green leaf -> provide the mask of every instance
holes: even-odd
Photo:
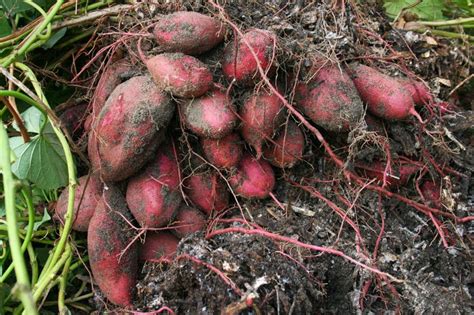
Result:
[[[32,138],[30,142],[24,143],[22,137],[16,137],[10,138],[10,146],[17,156],[17,160],[12,166],[13,173],[20,179],[27,179],[38,187],[47,190],[55,189],[67,185],[68,179],[66,160],[60,142],[54,133],[49,122],[44,129],[43,134],[39,134]]]
[[[474,1],[470,0],[447,0],[446,5],[446,10],[453,18],[462,17],[470,17],[474,16]]]
[[[45,118],[43,114],[37,108],[33,107],[29,107],[28,109],[24,111],[21,115],[23,119],[24,125],[28,132],[35,133],[40,133],[40,130]],[[13,128],[18,131],[19,131],[19,129],[15,121],[13,124]]]
[[[42,224],[51,220],[51,217],[48,212],[46,208],[44,208],[44,211],[43,216],[41,220],[34,223],[33,228],[34,231],[37,231],[38,229]]]
[[[33,10],[33,8],[22,0],[0,0],[0,6],[8,15],[13,16],[19,13],[27,11]]]
[[[0,10],[0,37],[3,37],[8,35],[12,33],[12,29],[8,19],[3,10]]]
[[[53,47],[61,38],[63,38],[67,31],[67,28],[65,27],[63,28],[62,28],[51,36],[47,41],[46,43],[42,45],[43,49],[49,49]]]
[[[414,7],[408,10],[408,11],[417,15],[421,20],[425,20],[429,21],[434,20],[439,20],[446,19],[442,12],[445,8],[444,1],[442,0],[424,0]],[[387,13],[390,17],[395,18],[400,12],[403,8],[407,7],[416,2],[416,0],[385,0],[384,7]]]

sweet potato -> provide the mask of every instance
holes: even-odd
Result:
[[[175,13],[163,16],[157,23],[153,32],[156,40],[163,51],[170,52],[179,52],[190,55],[203,53],[213,48],[223,40],[225,33],[224,26],[217,20],[211,17],[195,12],[180,11]]]
[[[132,217],[126,206],[125,200],[118,188],[114,186],[108,186],[104,191],[102,198],[98,202],[95,212],[89,224],[87,242],[90,265],[95,281],[110,302],[123,307],[130,307],[132,304],[133,289],[136,283],[138,258],[138,243],[131,243],[133,236],[132,229],[125,220],[132,221]]]
[[[171,145],[167,143],[159,148],[155,158],[140,173],[129,180],[126,193],[126,197],[127,203],[133,215],[142,228],[155,228],[167,225],[173,218],[182,201],[181,191],[179,190],[180,180],[179,167],[173,152]]]
[[[152,158],[158,146],[163,138],[163,134],[173,114],[175,106],[169,97],[154,84],[149,76],[137,76],[119,85],[111,94],[94,125],[90,135],[88,151],[93,168],[100,171],[101,178],[105,181],[120,181],[134,174]]]
[[[193,99],[183,103],[180,106],[182,117],[186,126],[194,133],[202,137],[217,139],[228,135],[235,127],[238,121],[238,117],[234,114],[235,108],[229,97],[225,93],[216,89],[199,98]]]
[[[399,161],[397,160],[392,163],[392,173],[386,175],[387,187],[392,188],[403,186],[408,183],[410,176],[414,174],[421,169],[416,165]],[[376,179],[382,184],[384,176],[386,164],[387,163],[377,160],[369,164],[359,164],[358,166],[368,178],[372,178]]]
[[[178,237],[183,238],[193,233],[200,231],[204,229],[206,224],[206,218],[199,210],[183,205],[179,210],[176,218],[176,222],[174,226],[174,232]]]
[[[442,206],[441,200],[440,185],[437,183],[431,180],[427,180],[422,184],[420,188],[423,198],[424,198],[427,205],[431,206],[438,207],[438,208]]]
[[[233,168],[237,166],[243,154],[243,150],[242,141],[240,137],[237,133],[232,133],[221,139],[202,138],[201,143],[206,158],[207,158],[210,163],[219,168],[223,168],[228,169]]]
[[[250,154],[246,153],[240,162],[237,172],[230,177],[229,181],[235,193],[245,198],[257,198],[261,199],[266,198],[273,189],[275,184],[275,179],[273,170],[270,164],[264,160],[255,160]]]
[[[377,70],[361,64],[353,64],[348,67],[348,71],[363,101],[367,103],[368,109],[373,115],[389,120],[402,120],[412,115],[421,121],[420,117],[414,108],[414,103],[409,91],[408,92],[398,80],[382,73]]]
[[[406,79],[402,79],[400,80],[399,80],[402,85],[410,94],[413,100],[415,105],[423,105],[430,102],[432,99],[432,97],[428,88],[423,82]]]
[[[74,203],[74,218],[72,228],[77,231],[86,232],[88,229],[89,223],[97,205],[102,195],[102,184],[96,176],[86,176],[88,175],[78,178],[78,186],[76,187]],[[68,188],[65,188],[60,195],[56,204],[55,215],[61,222],[64,222],[68,204],[69,192]]]
[[[271,32],[259,29],[252,29],[242,35],[244,36],[238,39],[237,45],[234,41],[228,43],[224,51],[224,58],[222,64],[223,74],[230,80],[235,79],[238,84],[247,85],[254,83],[259,80],[258,69],[258,63],[266,72],[269,77],[275,72],[274,62],[274,47],[276,44],[276,36]],[[249,44],[257,56],[256,60],[250,49]]]
[[[262,155],[262,147],[266,139],[270,139],[284,119],[284,115],[283,104],[279,98],[274,94],[265,92],[259,92],[261,93],[251,95],[244,103],[240,112],[240,116],[242,120],[241,133],[245,141],[255,149],[256,153],[257,159]]]
[[[303,133],[296,123],[290,120],[287,125],[283,126],[279,135],[265,150],[263,155],[271,164],[280,168],[291,168],[302,158],[305,144],[304,134]]]
[[[85,130],[85,123],[88,116],[87,113],[87,109],[88,105],[85,103],[81,103],[67,109],[62,113],[59,117],[61,124],[68,132],[74,140],[79,139],[83,134]]]
[[[219,212],[228,207],[229,201],[229,194],[225,182],[221,179],[217,173],[210,171],[194,174],[188,177],[184,182],[184,186],[186,194],[193,204],[209,215],[213,211]]]
[[[98,116],[106,102],[108,98],[115,88],[121,83],[127,79],[133,74],[133,70],[132,66],[128,60],[124,59],[120,59],[110,64],[102,74],[97,84],[92,100],[92,112],[94,117]]]
[[[164,262],[169,262],[172,260],[176,253],[179,242],[178,238],[172,234],[168,232],[161,231],[159,232],[147,232],[145,242],[139,246],[139,260],[143,262],[145,261]]]
[[[345,72],[334,65],[315,70],[311,75],[311,79],[307,84],[303,83],[298,84],[296,92],[295,99],[302,111],[316,124],[330,131],[339,132],[349,131],[356,126],[363,116],[364,112],[363,105],[356,88],[350,78]]]
[[[162,53],[145,61],[147,68],[158,87],[171,94],[177,97],[188,98],[198,97],[206,93],[213,85],[213,77],[206,65],[194,57],[178,53]]]

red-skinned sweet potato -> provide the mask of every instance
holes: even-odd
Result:
[[[102,74],[97,84],[92,100],[92,112],[94,117],[98,116],[106,102],[108,98],[115,88],[126,79],[131,76],[133,68],[129,61],[125,59],[120,59],[110,64]]]
[[[242,120],[241,133],[245,141],[255,149],[257,158],[260,158],[262,151],[262,147],[266,139],[270,139],[283,121],[284,117],[283,103],[281,101],[276,95],[265,92],[260,92],[260,93],[252,95],[244,102],[240,112],[240,116]]]
[[[98,202],[102,195],[102,184],[96,176],[86,176],[88,175],[78,178],[78,185],[76,188],[74,202],[74,218],[72,228],[77,231],[86,232],[88,229],[89,223],[93,215]],[[69,191],[67,186],[62,192],[57,201],[55,211],[55,216],[63,223],[64,223],[67,210]]]
[[[146,60],[145,61],[147,68],[158,87],[171,94],[177,97],[188,98],[192,98],[201,96],[210,90],[213,85],[213,78],[211,73],[207,66],[199,60],[197,58],[179,53],[163,53]]]
[[[228,169],[233,168],[237,166],[242,156],[243,152],[243,148],[242,141],[240,137],[237,133],[232,133],[220,139],[215,139],[205,138],[201,139],[201,144],[205,155],[209,162],[215,166],[219,168],[223,168]]]
[[[139,260],[142,262],[146,261],[161,262],[170,262],[174,257],[176,253],[179,242],[179,239],[171,233],[163,231],[158,232],[147,232],[145,242],[139,246]]]
[[[225,136],[232,132],[238,122],[238,117],[234,114],[235,110],[234,106],[230,99],[225,93],[216,89],[199,98],[193,99],[183,103],[180,106],[182,117],[186,126],[194,133],[202,137],[217,139]]]
[[[236,173],[230,177],[229,181],[235,193],[246,198],[257,198],[261,199],[266,198],[273,189],[275,184],[275,178],[273,170],[270,164],[264,160],[255,160],[250,154],[246,153],[240,162]]]
[[[94,214],[89,225],[87,242],[90,265],[95,281],[110,302],[123,307],[130,307],[132,304],[133,289],[136,283],[138,259],[138,243],[131,243],[133,239],[133,234],[131,228],[125,220],[132,221],[132,217],[126,206],[125,200],[118,188],[114,186],[109,186],[104,189],[103,195],[98,203]]]
[[[363,105],[356,88],[349,76],[345,72],[335,65],[333,66],[326,66],[322,68],[313,70],[311,74],[311,78],[308,83],[299,83],[296,90],[295,100],[304,113],[316,124],[330,131],[338,132],[343,131],[348,131],[355,127],[361,119],[364,113]]]
[[[170,52],[179,52],[190,55],[203,53],[213,48],[223,40],[225,33],[224,26],[217,20],[211,17],[196,12],[180,11],[162,17],[157,23],[153,31],[155,38],[163,51]]]
[[[174,226],[174,232],[178,237],[183,238],[193,233],[200,231],[204,229],[206,225],[206,218],[199,210],[183,205],[178,211]]]
[[[176,160],[172,146],[167,143],[164,145],[160,146],[155,158],[140,173],[129,180],[126,193],[126,200],[130,210],[140,225],[145,228],[155,228],[164,226],[171,222],[182,201],[181,191],[179,187],[180,183],[179,167]]]
[[[87,103],[82,103],[66,109],[59,117],[61,124],[68,132],[74,140],[79,139],[83,134],[85,130],[85,123],[88,117],[87,112]]]
[[[275,71],[273,56],[274,58],[274,47],[276,44],[276,36],[271,32],[259,29],[252,29],[243,34],[243,38],[239,38],[237,45],[232,41],[228,43],[224,51],[224,59],[222,63],[223,74],[230,80],[235,79],[238,84],[249,85],[259,80],[258,69],[258,63],[270,77]],[[248,45],[252,48],[257,56],[257,59],[255,59]]]
[[[193,204],[209,215],[213,211],[221,211],[228,207],[229,195],[225,182],[221,179],[217,173],[208,170],[207,172],[194,174],[188,177],[184,182],[184,186],[186,194]]]
[[[148,76],[137,76],[119,85],[112,93],[101,112],[90,133],[88,150],[93,169],[100,171],[101,179],[113,182],[122,180],[134,174],[152,158],[163,137],[164,132],[173,114],[175,106],[167,95],[158,88]]]
[[[417,113],[414,108],[414,103],[409,91],[408,92],[398,80],[382,73],[377,70],[361,64],[352,64],[347,69],[362,99],[367,105],[370,112],[376,116],[389,120],[402,120],[413,114],[417,119],[421,121],[421,117]]]
[[[420,166],[400,161],[393,161],[391,167],[392,165],[392,173],[386,175],[386,179],[387,187],[394,188],[406,185],[411,175],[415,174],[416,172],[420,170]],[[383,182],[385,172],[386,162],[377,160],[369,164],[359,164],[358,167],[363,170],[366,177],[370,178],[374,178],[381,183]]]
[[[423,105],[430,102],[432,98],[431,94],[428,88],[423,82],[411,80],[409,79],[401,79],[399,80],[402,85],[410,94],[413,100],[415,105]]]
[[[291,120],[286,125],[282,127],[280,134],[274,140],[264,151],[263,155],[271,164],[280,168],[292,168],[298,161],[302,159],[305,143],[304,135],[303,133],[296,123]]]

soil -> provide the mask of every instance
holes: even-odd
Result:
[[[211,219],[207,231],[194,234],[180,241],[176,260],[171,263],[147,263],[142,267],[136,291],[134,306],[137,311],[150,312],[166,307],[178,314],[357,314],[361,313],[456,314],[473,313],[474,278],[472,256],[474,223],[462,223],[440,216],[433,221],[429,216],[397,199],[384,196],[348,180],[325,153],[320,142],[305,129],[306,147],[303,160],[292,169],[276,171],[277,185],[273,192],[283,208],[271,199],[249,201],[237,198],[239,205]],[[436,46],[424,35],[392,28],[381,7],[375,5],[353,6],[351,1],[275,1],[227,1],[224,8],[230,19],[243,29],[263,27],[276,33],[279,38],[279,77],[292,73],[303,73],[312,66],[312,56],[317,55],[339,63],[362,62],[393,76],[411,75],[428,83],[436,99],[447,100],[451,90],[472,70],[467,60],[472,51],[451,41],[438,38]],[[461,218],[474,215],[474,142],[472,104],[469,92],[461,90],[448,99],[457,107],[457,113],[450,113],[443,118],[430,114],[430,108],[417,108],[423,116],[431,119],[422,129],[415,119],[382,123],[383,134],[367,131],[363,123],[349,134],[321,131],[339,156],[344,157],[346,169],[357,171],[357,162],[371,163],[385,158],[387,144],[393,159],[404,157],[428,166],[410,178],[409,183],[391,191],[421,203],[422,198],[415,187],[427,177],[441,183],[443,211]],[[263,236],[234,232],[211,236],[212,231],[227,228],[253,229],[250,225],[235,220],[223,222],[222,218],[245,219],[271,233],[288,237],[303,243],[338,250],[360,262],[392,276],[388,278],[367,270],[341,257]],[[162,14],[182,9],[218,16],[217,9],[202,1],[184,1],[171,5],[164,2],[146,8],[140,13],[152,19]],[[215,81],[226,84],[217,65],[223,50],[222,45],[210,53],[200,56],[213,72]],[[238,90],[232,95],[239,107],[246,91]],[[179,138],[186,149],[193,136]],[[356,234],[348,219],[360,230],[361,240]],[[108,307],[99,301],[97,308],[99,313]],[[439,230],[443,231],[448,247],[444,246]],[[334,209],[342,210],[343,220]],[[278,81],[279,86],[287,86],[287,82]],[[134,17],[127,17],[132,25]],[[150,47],[150,56],[156,48]],[[434,222],[443,227],[437,229]]]

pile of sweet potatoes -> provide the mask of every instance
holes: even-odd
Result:
[[[175,258],[180,238],[205,230],[208,218],[235,206],[236,198],[259,199],[268,198],[275,186],[280,169],[287,171],[304,159],[310,140],[302,126],[289,112],[282,96],[314,124],[330,133],[346,133],[356,128],[370,128],[371,117],[365,122],[365,106],[371,115],[386,120],[404,120],[413,115],[421,119],[413,106],[430,101],[429,90],[421,83],[393,78],[373,68],[357,63],[342,65],[315,62],[305,74],[290,80],[293,84],[282,85],[275,77],[278,72],[277,36],[270,31],[250,28],[241,36],[232,36],[225,25],[215,18],[194,12],[177,12],[160,18],[151,31],[160,54],[146,56],[140,51],[142,64],[125,58],[111,63],[103,74],[96,88],[86,129],[88,133],[88,154],[91,166],[90,174],[80,178],[75,201],[74,230],[88,232],[88,246],[91,269],[96,283],[110,302],[122,307],[131,307],[139,263],[146,261],[165,262]],[[381,162],[369,166],[359,165],[360,173],[367,177],[385,180],[385,164]],[[203,56],[213,49],[221,50],[221,72],[214,74]],[[399,164],[397,181],[389,176],[388,186],[401,185],[418,169]],[[63,222],[67,203],[67,189],[57,202],[56,217]],[[275,84],[273,89],[260,83],[262,71]],[[183,146],[182,134],[192,135],[196,142]],[[146,230],[144,242],[133,238],[139,230]],[[197,152],[190,163],[186,157],[190,147]],[[426,192],[437,185],[432,183],[424,187]],[[231,90],[238,88],[240,97],[236,98]]]

